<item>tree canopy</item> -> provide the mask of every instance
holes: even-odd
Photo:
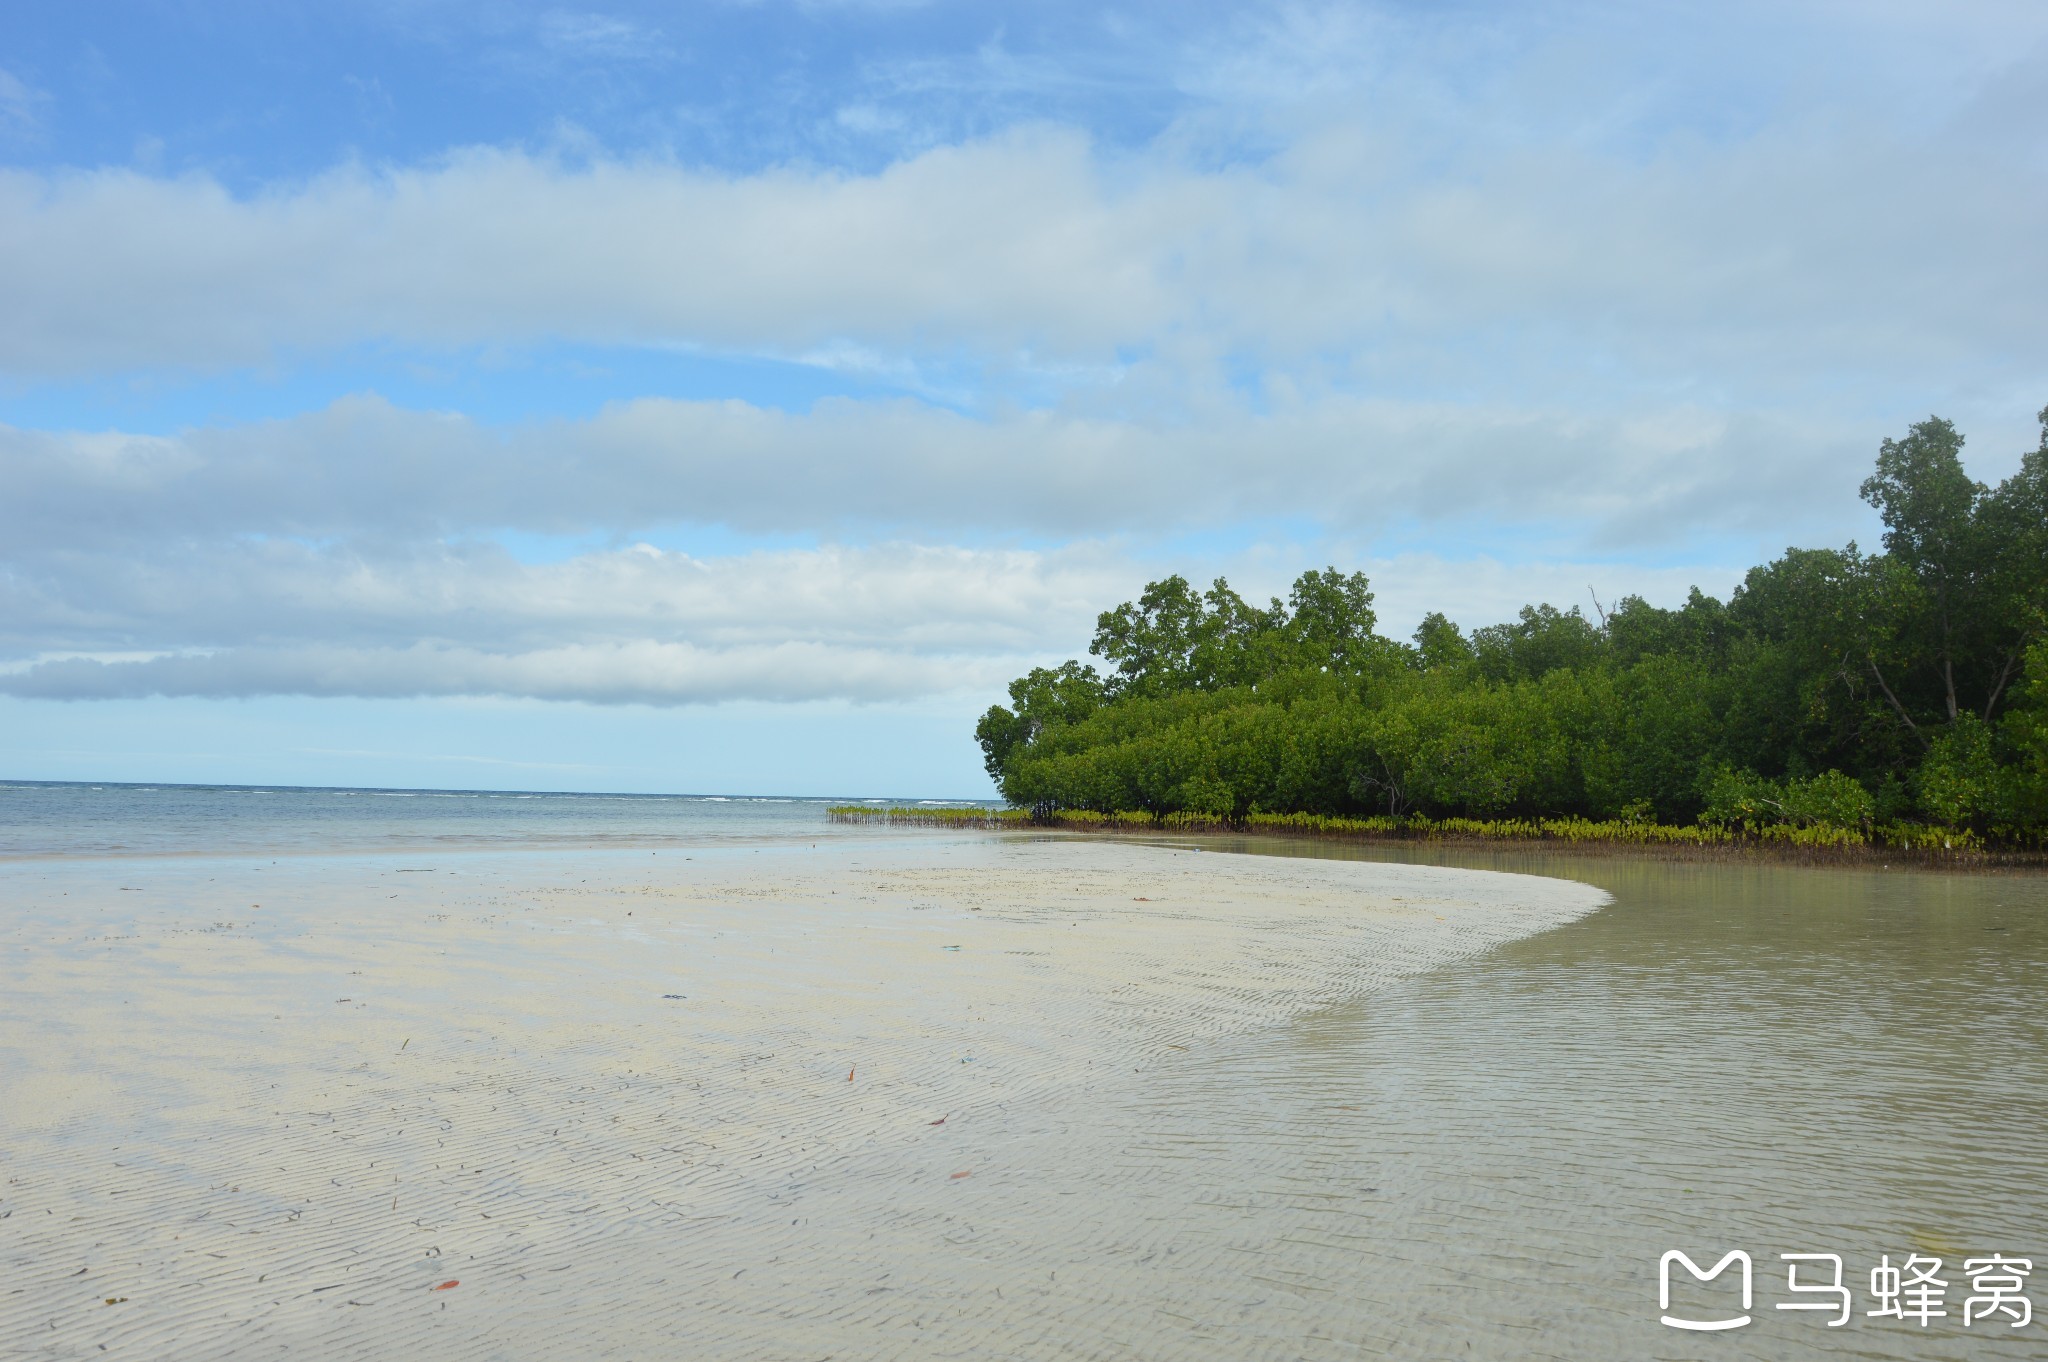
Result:
[[[1795,548],[1750,572],[1725,602],[1697,591],[1673,610],[1630,596],[1589,618],[1578,608],[1530,605],[1513,621],[1467,630],[1432,612],[1405,642],[1380,636],[1367,577],[1332,567],[1302,573],[1286,598],[1253,605],[1219,578],[1204,592],[1175,574],[1098,618],[1091,655],[1022,676],[976,726],[989,772],[1014,805],[1236,816],[1267,812],[1848,822],[1912,819],[2030,838],[2048,831],[2048,408],[2039,445],[1995,488],[1969,477],[1955,426],[1933,417],[1884,442],[1861,492],[1885,524],[1882,550]]]

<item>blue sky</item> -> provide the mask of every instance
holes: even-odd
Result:
[[[970,723],[1015,673],[1084,650],[1094,615],[1171,570],[1268,593],[1323,562],[1370,572],[1391,634],[1434,607],[1478,626],[1533,600],[1715,592],[1785,545],[1872,537],[1855,489],[1879,440],[1932,411],[1959,421],[1980,478],[2012,468],[2048,395],[2048,12],[2029,4],[1518,5],[470,4],[439,0],[286,5],[160,3],[0,6],[0,776],[812,793],[983,794]]]

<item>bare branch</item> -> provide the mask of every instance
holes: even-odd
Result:
[[[2020,660],[2021,652],[2015,648],[2008,656],[1995,684],[1992,688],[1983,709],[1982,718],[1985,723],[1990,723],[1998,701],[2011,678]]]
[[[1923,748],[1931,750],[1932,743],[1920,729],[1884,679],[1874,659],[1870,658],[1868,662],[1869,669],[1888,700],[1909,729],[1923,744]]]

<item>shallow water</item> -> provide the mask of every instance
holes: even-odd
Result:
[[[695,897],[656,882],[646,850],[339,860],[20,861],[0,875],[8,910],[0,1047],[12,1084],[38,1048],[81,1053],[80,1092],[30,1094],[46,1110],[125,1115],[21,1125],[22,1084],[0,1106],[0,1356],[372,1356],[430,1348],[445,1356],[1320,1358],[2048,1357],[2048,1323],[1963,1322],[1967,1258],[2003,1252],[2041,1265],[2033,1300],[2048,1305],[2048,879],[1761,865],[1367,851],[1266,841],[1135,848],[932,833],[807,841],[796,827],[692,853],[757,876]],[[1204,916],[1132,902],[1132,873],[1241,886],[1256,856],[1428,861],[1592,883],[1613,902],[1564,926],[1491,946],[1483,935],[1422,974],[1387,965],[1400,940],[1355,932],[1343,903]],[[1659,1324],[1658,1258],[1675,1248],[1705,1266],[1739,1248],[1756,1264],[1750,1325],[1714,1335]],[[1873,1264],[1940,1256],[1947,1314],[1920,1325],[1868,1315]],[[1840,1254],[1854,1317],[1786,1311],[1784,1252]],[[151,989],[160,1031],[201,1047],[214,1087],[150,1077],[163,1035],[117,1023]],[[1734,1310],[1729,1278],[1690,1288],[1681,1277],[1672,1310],[1705,1320]],[[1358,866],[1359,882],[1440,923],[1399,870]],[[841,863],[858,865],[858,909],[830,897]],[[338,899],[358,905],[346,932],[321,921]],[[236,1083],[288,1093],[258,1111]],[[695,1003],[712,1031],[672,1030]],[[319,1059],[272,1075],[279,1052]],[[1322,892],[1297,875],[1274,893]]]
[[[1594,1357],[2048,1357],[2048,1327],[1963,1324],[1967,1259],[1997,1253],[2030,1258],[2048,1279],[2048,880],[2014,877],[1506,855],[1399,856],[1574,878],[1610,890],[1615,902],[1585,919],[1239,1041],[1213,1063],[1161,1084],[1159,1146],[1213,1147],[1222,1132],[1276,1149],[1272,1167],[1243,1186],[1247,1202],[1281,1201],[1312,1186],[1375,1188],[1364,1233],[1325,1255],[1313,1290],[1367,1301],[1345,1325],[1362,1351],[1407,1356]],[[1757,1273],[1751,1325],[1717,1335],[1683,1334],[1658,1323],[1658,1260],[1674,1248],[1708,1268],[1731,1248],[1750,1253]],[[1870,1316],[1869,1271],[1885,1255],[1942,1257],[1948,1316],[1921,1324]],[[1855,1300],[1849,1324],[1829,1328],[1834,1312],[1789,1312],[1783,1253],[1837,1253]],[[1677,1292],[1680,1317],[1715,1320],[1734,1313],[1725,1285]],[[1250,853],[1332,855],[1328,846],[1243,843]]]

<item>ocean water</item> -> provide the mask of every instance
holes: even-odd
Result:
[[[0,1259],[0,1352],[30,1356],[596,1356],[1277,1359],[1947,1359],[2048,1358],[2048,876],[1232,839],[1113,839],[833,825],[824,800],[18,785],[0,786]],[[1200,957],[1167,873],[1222,881],[1285,857],[1354,861],[1360,898],[1411,894],[1388,876],[1418,863],[1579,881],[1612,900],[1575,920],[1370,988],[1345,985],[1373,956],[1333,943],[1284,876],[1240,892],[1292,912]],[[1939,1260],[1946,1312],[1920,1322],[1878,1314],[1875,1271]],[[1237,1026],[1196,1025],[1295,971],[1330,973],[1326,999]],[[1987,1255],[2030,1263],[2028,1320],[1966,1315]],[[1707,1266],[1738,1250],[1754,1259],[1754,1302],[1660,1268],[1674,1249]],[[1812,1275],[1784,1255],[1832,1255],[1845,1314],[1801,1310]],[[209,1065],[231,1097],[210,1108],[167,1087],[180,1066]],[[1013,854],[1047,860],[1006,909],[982,906]],[[1150,880],[1092,877],[1109,852],[1160,858]],[[1117,956],[1114,924],[1156,928],[1152,955]],[[1689,1333],[1660,1322],[1675,1317],[1750,1320],[1726,1333]]]
[[[654,847],[849,835],[826,817],[829,806],[861,799],[380,789],[319,787],[39,782],[0,782],[0,859],[212,854],[273,855],[572,847]],[[869,799],[874,803],[962,802]]]

